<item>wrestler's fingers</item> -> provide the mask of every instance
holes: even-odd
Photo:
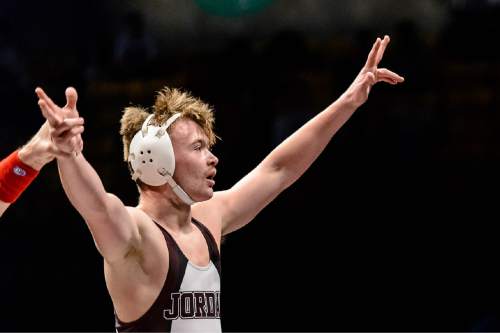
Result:
[[[54,126],[54,130],[52,134],[55,136],[59,136],[70,129],[79,126],[83,126],[84,124],[84,119],[80,117],[78,118],[67,118],[63,120],[61,124],[55,127]]]
[[[377,70],[377,77],[380,78],[384,78],[392,80],[397,82],[400,83],[404,82],[405,78],[401,76],[396,73],[389,70],[385,68],[382,68]]]
[[[84,126],[76,126],[59,135],[56,140],[59,142],[63,142],[71,140],[74,137],[84,132]]]
[[[81,153],[83,151],[84,143],[82,138],[80,137],[82,136],[78,136],[78,152]]]
[[[383,39],[377,52],[376,61],[375,66],[379,66],[378,65],[382,59],[388,44],[389,44],[390,40],[390,37],[387,35],[385,35]]]
[[[365,67],[369,67],[368,68],[376,66],[377,55],[381,44],[381,39],[379,38],[377,38],[367,58],[367,60],[365,64]]]
[[[75,109],[78,97],[78,95],[76,89],[72,87],[68,87],[65,92],[66,98],[66,107],[67,107],[71,109]]]
[[[60,125],[62,123],[63,119],[56,113],[55,113],[53,109],[49,107],[46,101],[42,99],[38,100],[38,104],[44,117],[49,123],[51,127],[56,127]]]
[[[42,88],[38,87],[35,90],[35,92],[39,98],[39,99],[44,100],[47,104],[47,106],[53,110],[55,112],[58,107],[52,100],[44,91]]]
[[[388,83],[392,85],[395,85],[399,83],[399,82],[396,81],[389,78],[378,78],[377,82],[384,82]]]

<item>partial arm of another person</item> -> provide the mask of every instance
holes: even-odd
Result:
[[[309,121],[279,145],[253,170],[227,191],[216,192],[213,199],[206,203],[221,212],[221,219],[222,235],[227,234],[242,227],[252,220],[256,215],[280,193],[292,184],[306,171],[327,145],[333,136],[362,104],[366,102],[370,91],[374,84],[381,81],[394,85],[405,81],[402,77],[384,68],[378,68],[386,47],[390,40],[388,35],[382,40],[378,37],[368,56],[366,63],[349,88],[334,102],[323,111]]]
[[[43,166],[53,160],[55,156],[63,154],[53,144],[50,138],[49,127],[48,122],[45,122],[38,131],[26,145],[16,151],[0,162],[0,217],[4,212],[15,201],[36,177]],[[83,119],[67,119],[64,124],[67,129],[70,136],[79,136],[83,123]]]
[[[0,218],[6,210],[10,205],[10,203],[5,202],[1,200],[0,201]]]
[[[138,248],[140,236],[138,227],[130,213],[121,200],[114,195],[106,192],[102,182],[95,170],[88,162],[81,153],[74,153],[57,158],[58,165],[61,181],[67,196],[72,204],[85,220],[92,234],[98,250],[108,263],[123,259],[133,250]],[[71,151],[74,144],[70,138],[57,129],[60,123],[69,115],[78,114],[76,107],[77,94],[74,89],[68,88],[66,92],[68,102],[66,106],[60,109],[45,93],[42,89],[38,88],[36,91],[39,98],[39,105],[44,116],[51,126],[51,137],[57,147],[64,151]]]

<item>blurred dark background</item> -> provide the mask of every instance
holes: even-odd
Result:
[[[258,164],[276,144],[336,99],[357,75],[375,38],[387,34],[393,38],[382,64],[407,78],[401,86],[377,85],[370,97],[341,130],[305,175],[257,216],[248,226],[228,236],[222,247],[224,331],[500,331],[500,309],[498,220],[500,141],[500,61],[498,47],[500,1],[402,0],[272,0],[239,1],[235,0],[67,1],[0,1],[0,153],[2,157],[27,141],[43,122],[33,90],[40,85],[60,104],[64,104],[64,88],[71,85],[78,89],[80,114],[86,118],[84,153],[100,175],[107,190],[118,195],[128,205],[136,205],[138,194],[122,159],[122,148],[118,133],[121,110],[129,104],[152,105],[156,91],[166,85],[185,88],[216,107],[216,131],[223,140],[213,149],[220,160],[216,189],[227,189]],[[49,164],[20,200],[3,215],[0,225],[0,331],[113,331],[113,307],[105,287],[101,260],[85,224],[67,200],[60,185],[55,163]]]

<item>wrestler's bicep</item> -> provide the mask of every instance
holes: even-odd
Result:
[[[221,211],[222,234],[225,235],[242,227],[248,223],[284,189],[283,175],[278,171],[259,165],[237,183],[230,189],[226,191],[216,192],[215,199],[219,206]]]
[[[125,206],[118,197],[112,194],[107,194],[107,198],[106,202],[107,208],[107,213],[101,217],[86,221],[92,235],[97,248],[101,254],[109,263],[124,258],[131,251],[135,248],[140,246],[140,237],[136,214],[134,212],[135,208]]]

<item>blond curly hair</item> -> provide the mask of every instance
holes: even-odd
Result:
[[[158,91],[156,97],[154,105],[152,109],[154,116],[151,123],[158,126],[162,124],[169,118],[176,113],[180,113],[182,118],[191,119],[199,125],[207,136],[208,140],[209,146],[213,146],[217,139],[214,129],[214,119],[213,110],[209,105],[198,98],[193,97],[189,92],[174,88],[164,87],[162,90]],[[122,117],[120,121],[121,126],[120,131],[122,138],[124,153],[124,161],[128,160],[130,142],[134,136],[141,128],[146,118],[151,114],[147,109],[140,106],[131,106],[124,109]]]

